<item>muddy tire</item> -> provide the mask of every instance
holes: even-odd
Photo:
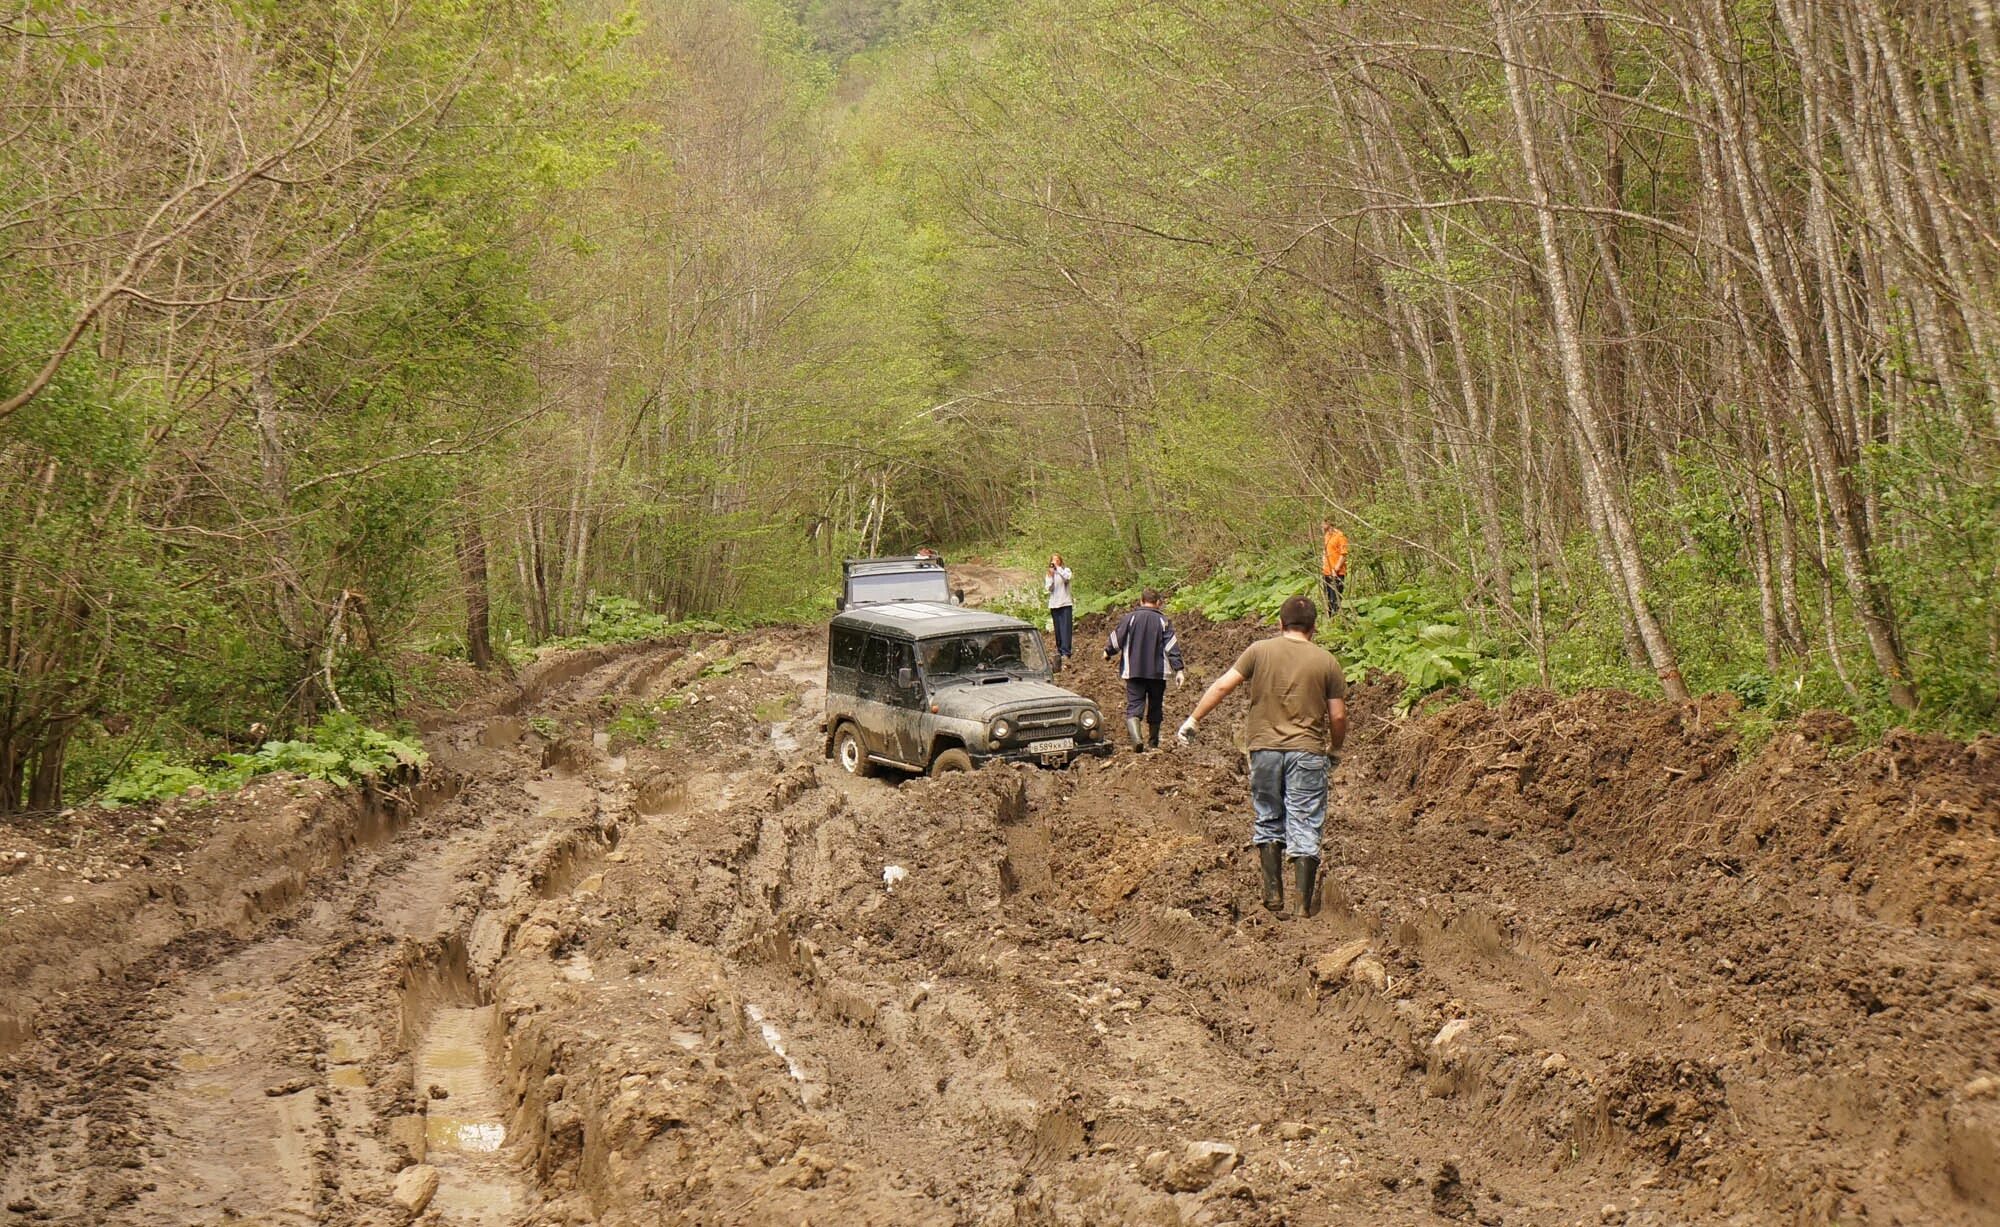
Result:
[[[936,777],[948,774],[973,770],[974,765],[968,752],[958,747],[941,752],[934,758],[930,767],[930,775]]]
[[[873,777],[876,773],[876,765],[870,761],[855,724],[843,722],[836,731],[834,741],[834,759],[847,774],[862,778]]]

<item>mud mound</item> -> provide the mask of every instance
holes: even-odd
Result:
[[[1494,708],[1475,699],[1393,726],[1361,760],[1371,781],[1402,798],[1400,810],[1420,827],[1444,822],[1501,839],[1525,833],[1555,834],[1609,856],[1689,866],[1712,862],[1738,873],[1750,864],[1816,880],[1853,897],[1870,915],[1954,934],[1994,931],[2000,913],[2000,739],[1989,735],[1969,743],[1899,731],[1851,757],[1837,757],[1833,743],[1851,734],[1851,726],[1820,712],[1778,735],[1747,763],[1739,761],[1733,696],[1712,696],[1681,706],[1604,690],[1563,698],[1545,691],[1525,691]]]

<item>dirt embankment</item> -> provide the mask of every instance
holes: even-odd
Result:
[[[1327,830],[1325,908],[1314,920],[1273,918],[1258,905],[1241,771],[1225,706],[1196,746],[1048,772],[1004,767],[936,781],[850,780],[819,757],[816,636],[781,631],[596,661],[525,703],[439,729],[436,766],[464,783],[278,903],[255,932],[193,931],[146,963],[105,964],[60,1021],[0,1060],[1,1206],[24,1222],[117,1223],[1011,1223],[1983,1223],[2000,1219],[2000,1081],[1993,1076],[2000,941],[1989,909],[1998,812],[1993,747],[1904,739],[1850,756],[1788,732],[1743,767],[1714,703],[1678,708],[1615,696],[1530,696],[1394,721],[1387,687],[1363,687]],[[1170,725],[1258,630],[1181,619],[1194,681],[1170,699]],[[1068,681],[1116,711],[1120,688],[1087,621]]]

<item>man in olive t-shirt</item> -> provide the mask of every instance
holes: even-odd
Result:
[[[1223,676],[1209,687],[1177,734],[1183,744],[1192,739],[1198,722],[1241,684],[1250,685],[1245,725],[1254,838],[1262,871],[1265,907],[1274,912],[1283,911],[1283,859],[1290,852],[1301,915],[1312,916],[1318,911],[1317,876],[1329,769],[1346,736],[1345,679],[1336,658],[1311,640],[1318,610],[1309,597],[1288,598],[1280,612],[1281,635],[1252,644]]]

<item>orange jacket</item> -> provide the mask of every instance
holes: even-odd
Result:
[[[1347,568],[1348,541],[1344,533],[1337,529],[1331,529],[1325,534],[1322,573],[1329,576],[1344,576]]]

